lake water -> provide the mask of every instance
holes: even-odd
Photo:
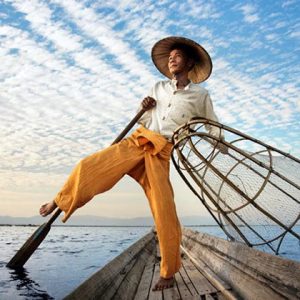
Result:
[[[18,272],[6,268],[6,265],[16,252],[32,234],[36,228],[23,226],[0,226],[0,300],[39,299],[61,299],[69,293],[82,282],[94,273],[140,238],[151,230],[151,227],[53,227],[46,238],[25,265],[23,272]],[[300,246],[298,242],[291,240],[283,251],[285,256],[292,259],[300,261]],[[225,238],[224,234],[218,226],[200,226],[192,229],[206,233]]]

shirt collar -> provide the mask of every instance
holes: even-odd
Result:
[[[175,79],[171,79],[170,82],[171,85],[173,90],[177,90],[177,80]],[[194,84],[194,82],[193,84],[191,80],[189,84],[185,86],[183,90],[187,90],[191,89]]]

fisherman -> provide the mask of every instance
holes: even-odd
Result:
[[[63,223],[67,220],[75,210],[90,201],[94,196],[110,189],[126,174],[132,177],[142,186],[147,197],[154,220],[158,237],[161,257],[160,268],[160,278],[152,290],[161,290],[174,286],[174,274],[179,271],[181,264],[180,248],[181,238],[181,226],[177,216],[172,187],[169,178],[169,164],[172,145],[171,139],[175,129],[193,117],[204,117],[218,122],[208,91],[196,84],[204,81],[210,76],[212,69],[212,63],[209,55],[204,48],[192,40],[181,37],[167,37],[157,42],[152,49],[152,60],[159,71],[170,80],[157,82],[147,97],[143,99],[141,106],[147,111],[139,121],[141,126],[130,136],[122,141],[81,160],[74,169],[63,187],[54,200],[41,206],[40,214],[47,217],[57,206],[64,212]],[[216,136],[220,136],[220,129],[209,126],[210,133]]]

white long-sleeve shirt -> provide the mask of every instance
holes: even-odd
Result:
[[[147,111],[139,121],[139,123],[143,125],[150,130],[158,132],[169,140],[171,140],[173,133],[177,127],[185,123],[194,117],[203,117],[218,122],[218,119],[214,111],[212,102],[207,90],[196,84],[190,83],[183,89],[177,89],[177,80],[167,80],[165,81],[161,81],[156,83],[148,95],[156,100],[156,106],[152,109]],[[215,136],[219,136],[220,132],[219,128],[212,126],[205,126],[209,133]]]

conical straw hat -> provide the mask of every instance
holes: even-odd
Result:
[[[210,75],[212,71],[212,62],[210,57],[206,50],[200,45],[192,40],[182,37],[172,36],[163,39],[159,41],[153,46],[151,55],[154,64],[160,72],[168,78],[172,79],[172,75],[169,70],[168,63],[170,52],[177,45],[183,45],[184,47],[189,49],[190,54],[195,61],[194,67],[190,70],[189,75],[189,79],[194,83],[199,83],[205,81]]]

